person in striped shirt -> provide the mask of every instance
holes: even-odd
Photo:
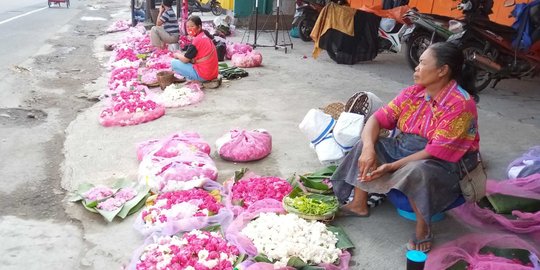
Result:
[[[157,24],[151,28],[150,35],[152,45],[158,48],[165,48],[167,44],[171,44],[178,43],[179,39],[179,26],[175,12],[172,8],[172,4],[173,0],[164,0],[159,10]]]

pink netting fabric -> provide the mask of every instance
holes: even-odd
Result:
[[[228,59],[232,59],[232,56],[237,53],[247,53],[252,51],[253,50],[252,46],[251,46],[247,44],[234,43],[230,44],[229,42],[226,47],[226,58]]]
[[[211,151],[210,145],[206,141],[202,139],[198,133],[194,132],[177,132],[163,139],[153,139],[137,144],[137,157],[140,162],[146,154],[151,152],[155,152],[154,155],[162,157],[174,157],[189,149],[191,150],[195,148],[200,151],[209,155]]]
[[[257,51],[250,51],[252,52],[242,53],[236,53],[232,55],[231,62],[233,66],[244,68],[256,67],[261,66],[263,58],[261,53]]]
[[[438,247],[430,252],[425,265],[425,269],[446,269],[462,259],[470,264],[468,270],[513,270],[540,269],[538,265],[537,257],[539,253],[537,249],[528,243],[514,235],[492,234],[473,234],[467,235]],[[522,249],[529,250],[532,254],[531,259],[533,263],[532,267],[519,264],[512,260],[487,254],[479,254],[480,249],[487,246],[496,248],[513,249]]]
[[[511,212],[518,219],[510,219],[503,215],[495,213],[491,210],[482,208],[475,204],[467,203],[459,207],[452,209],[450,212],[463,222],[476,227],[487,228],[500,229],[522,234],[528,234],[539,242],[540,240],[540,212],[532,213],[526,213],[516,210]],[[540,174],[535,174],[528,177],[502,181],[498,181],[488,180],[487,187],[487,194],[494,194],[498,193],[521,197],[540,199]]]

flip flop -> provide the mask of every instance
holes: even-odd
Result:
[[[338,217],[351,217],[366,218],[370,216],[370,213],[369,213],[365,215],[361,215],[346,208],[342,207],[340,207],[337,214],[335,215]]]
[[[432,233],[430,232],[426,238],[420,240],[416,239],[416,235],[414,232],[411,239],[406,245],[407,250],[416,250],[415,247],[423,243],[431,243],[431,245],[432,247],[434,237]],[[431,247],[430,248],[429,248],[426,250],[418,250],[419,251],[423,251],[421,252],[428,253],[431,249]],[[412,242],[412,246],[411,244]]]

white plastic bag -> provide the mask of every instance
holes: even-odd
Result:
[[[315,145],[315,150],[317,154],[318,158],[322,165],[336,165],[340,163],[345,155],[345,154],[341,147],[337,143],[334,139],[332,134],[327,135],[329,136],[324,137],[322,141]]]
[[[359,140],[364,124],[364,116],[359,114],[353,113],[343,112],[339,117],[333,130],[333,135],[335,140],[340,147],[347,153]]]
[[[299,125],[300,130],[304,133],[312,144],[316,145],[326,137],[332,130],[336,122],[331,115],[325,113],[320,110],[316,109],[311,109],[305,116],[301,123]]]

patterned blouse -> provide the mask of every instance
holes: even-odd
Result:
[[[391,130],[397,127],[400,131],[418,135],[428,139],[428,143],[425,149],[429,154],[437,158],[451,162],[458,162],[466,152],[479,150],[478,116],[475,102],[466,91],[459,86],[452,80],[437,96],[431,97],[426,94],[425,88],[419,85],[414,85],[406,88],[388,104],[380,109],[374,114],[379,123],[380,127]]]

